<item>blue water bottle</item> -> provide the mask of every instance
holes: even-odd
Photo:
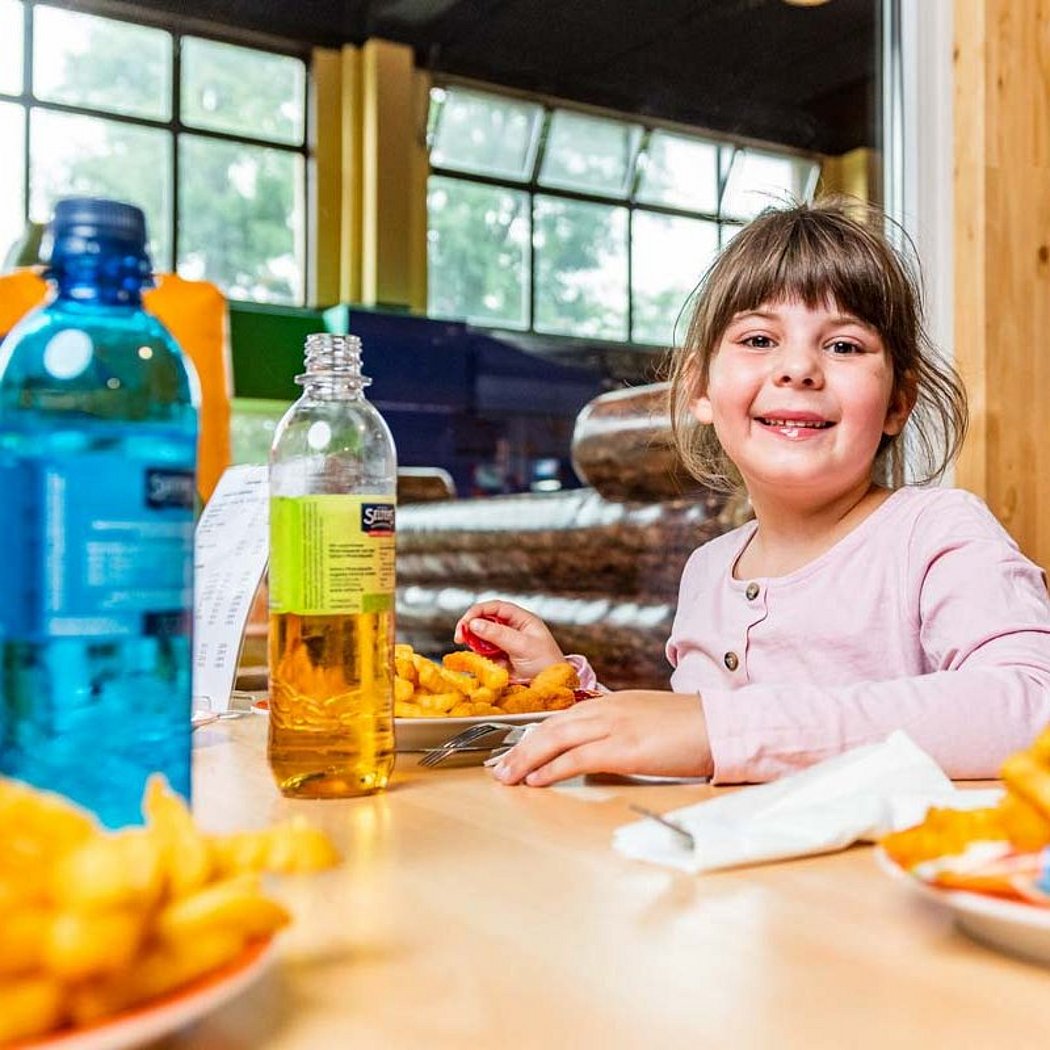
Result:
[[[80,197],[58,202],[51,227],[50,299],[16,325],[0,347],[0,529],[7,552],[0,559],[0,773],[64,793],[92,810],[110,827],[141,822],[140,803],[145,780],[157,770],[187,799],[190,791],[191,640],[194,508],[198,394],[193,369],[165,328],[142,309],[142,290],[151,284],[144,215],[134,205]]]

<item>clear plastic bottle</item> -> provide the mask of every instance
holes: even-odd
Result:
[[[365,399],[364,389],[371,381],[361,373],[360,340],[350,335],[315,334],[306,338],[305,373],[295,378],[305,391],[277,425],[270,458],[269,674],[270,678],[269,761],[276,781],[285,796],[309,798],[350,797],[384,789],[394,764],[393,720],[396,454],[390,431],[378,411]]]
[[[153,771],[163,772],[175,790],[189,798],[193,536],[198,396],[193,370],[168,332],[142,309],[141,291],[151,282],[144,216],[138,208],[118,202],[86,198],[59,201],[51,228],[51,298],[14,328],[0,347],[0,529],[8,552],[0,561],[0,772],[70,795],[114,827],[141,821],[140,802],[146,778]]]

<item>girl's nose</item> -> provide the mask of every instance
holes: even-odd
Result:
[[[805,388],[819,388],[824,383],[820,355],[806,348],[785,346],[774,362],[773,371],[775,385],[780,386],[797,386]]]

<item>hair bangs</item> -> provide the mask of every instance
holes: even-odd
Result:
[[[856,223],[850,231],[815,222],[806,211],[766,216],[767,221],[746,228],[732,241],[711,271],[708,291],[719,305],[709,330],[717,340],[736,314],[757,309],[766,303],[795,299],[814,309],[831,303],[880,332],[890,333],[901,322],[893,305],[899,292],[885,264],[885,254],[866,239],[856,237]]]

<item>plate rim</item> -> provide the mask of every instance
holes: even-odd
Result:
[[[399,754],[422,754],[439,746],[453,736],[477,724],[488,722],[505,724],[509,727],[525,725],[541,721],[556,712],[548,711],[514,713],[450,718],[394,718],[395,751]],[[405,733],[418,733],[432,729],[434,739],[427,743],[421,743],[417,740],[405,741]]]
[[[183,985],[150,1000],[85,1026],[63,1029],[12,1044],[11,1050],[122,1050],[151,1042],[199,1019],[234,998],[265,972],[275,957],[275,936],[271,936],[251,940],[237,957]]]
[[[1022,901],[1015,901],[966,890],[942,888],[928,883],[914,875],[891,858],[882,847],[877,845],[875,849],[875,858],[878,865],[892,878],[903,880],[916,892],[925,898],[942,904],[958,913],[997,920],[1031,929],[1036,928],[1050,933],[1050,908]]]

